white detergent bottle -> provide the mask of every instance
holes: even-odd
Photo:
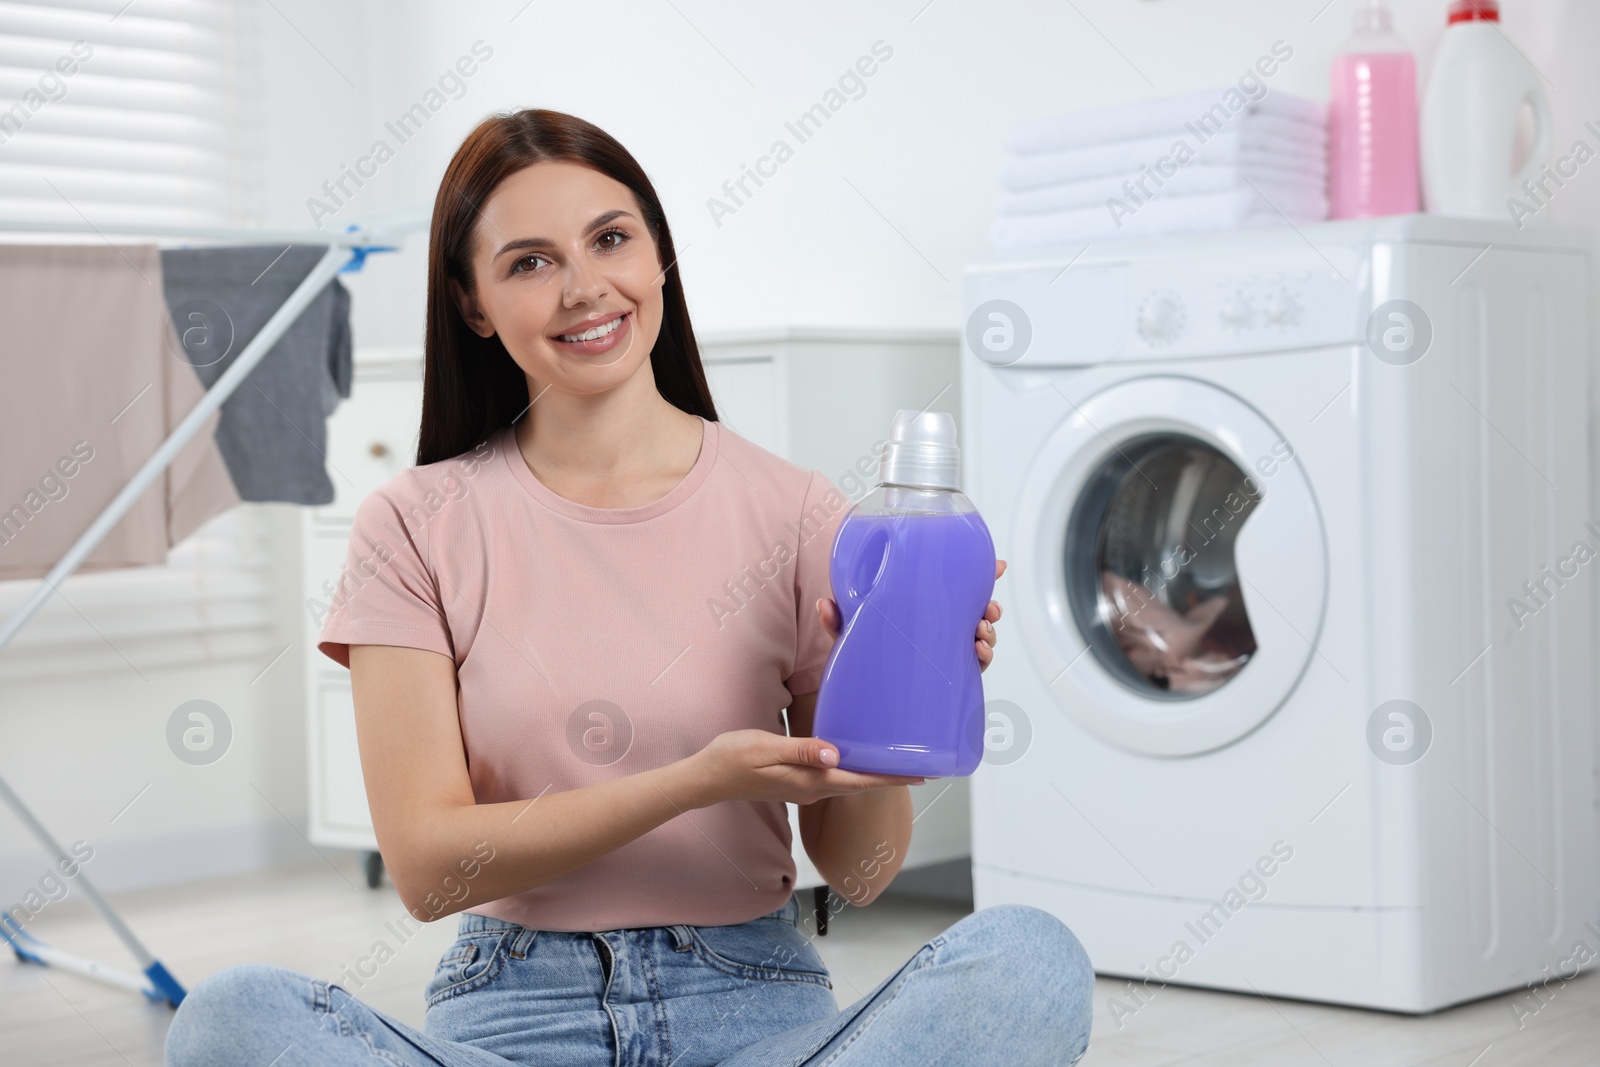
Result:
[[[1449,23],[1435,53],[1420,120],[1420,157],[1426,211],[1441,215],[1518,221],[1510,201],[1528,196],[1523,183],[1532,181],[1547,161],[1551,138],[1551,108],[1537,72],[1502,33],[1497,0],[1454,0],[1449,9]],[[1532,107],[1536,127],[1532,152],[1517,173],[1511,173],[1518,116],[1525,101]]]

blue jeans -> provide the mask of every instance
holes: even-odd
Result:
[[[365,1006],[341,986],[270,964],[241,964],[216,972],[193,987],[172,1020],[166,1043],[167,1067],[292,1067],[380,1062],[408,1067],[772,1067],[884,1067],[939,1064],[943,1067],[1063,1067],[1077,1062],[1087,1050],[1094,974],[1083,948],[1068,927],[1045,910],[1018,904],[996,905],[970,914],[930,940],[871,992],[840,1012],[828,968],[799,924],[800,902],[793,893],[783,908],[743,924],[716,926],[675,925],[594,932],[550,932],[462,912],[458,938],[442,957],[429,987],[421,1032]]]

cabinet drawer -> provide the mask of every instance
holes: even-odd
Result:
[[[756,356],[729,360],[705,359],[703,365],[720,420],[735,432],[776,455],[787,456],[789,451],[789,407],[786,370],[776,356]]]
[[[357,381],[351,400],[341,404],[328,421],[328,468],[335,490],[334,502],[315,509],[319,523],[333,516],[351,518],[364,495],[413,464],[421,413],[422,388],[420,381]]]
[[[317,685],[313,725],[317,755],[312,771],[316,776],[316,809],[312,824],[334,832],[371,832],[372,822],[361,769],[352,695],[348,681],[324,680]]]

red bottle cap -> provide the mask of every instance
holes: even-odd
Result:
[[[1467,21],[1499,21],[1499,9],[1498,0],[1454,0],[1449,9],[1448,24]]]

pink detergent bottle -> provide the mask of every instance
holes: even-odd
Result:
[[[839,767],[851,771],[934,777],[966,776],[975,770],[983,755],[984,699],[975,640],[995,582],[996,557],[991,534],[960,486],[955,420],[950,413],[899,410],[880,464],[880,484],[846,515],[837,531],[830,560],[830,581],[841,618],[840,633],[829,654],[820,686],[812,734],[839,748]]]
[[[1418,170],[1416,60],[1392,28],[1391,14],[1382,0],[1369,0],[1354,15],[1353,33],[1332,63],[1329,111],[1328,168],[1330,218],[1356,218],[1412,213],[1421,209]]]

